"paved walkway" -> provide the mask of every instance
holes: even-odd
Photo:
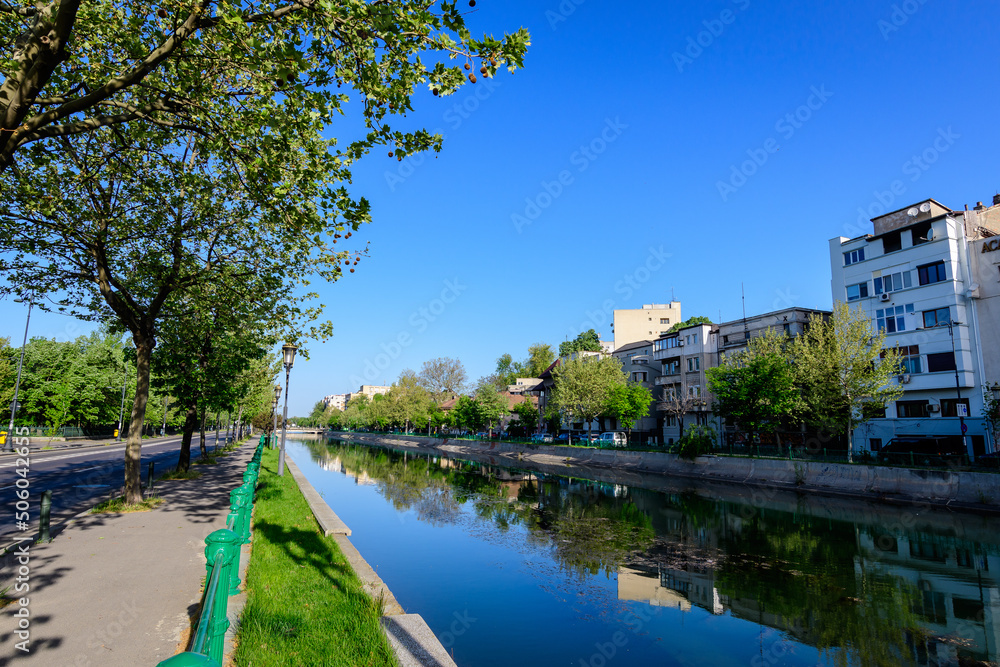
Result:
[[[17,602],[0,609],[0,665],[74,666],[101,665],[129,667],[151,666],[183,649],[190,626],[190,616],[197,608],[205,575],[204,538],[212,531],[226,527],[230,491],[239,485],[257,440],[253,438],[214,466],[193,466],[203,472],[197,480],[157,481],[155,491],[165,502],[154,511],[119,515],[81,515],[55,528],[52,543],[31,545],[28,563],[30,592],[7,592],[29,598],[29,653],[18,650]],[[8,554],[0,567],[0,588],[14,585],[19,565]],[[1,509],[14,517],[13,501]]]

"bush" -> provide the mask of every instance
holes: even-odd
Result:
[[[714,430],[707,426],[694,426],[687,429],[678,442],[678,453],[680,457],[691,460],[700,455],[706,454],[711,450],[716,438],[716,434]]]

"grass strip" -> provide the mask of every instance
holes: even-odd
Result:
[[[246,577],[247,603],[242,613],[233,661],[238,667],[260,667],[280,665],[346,667],[369,666],[395,666],[397,661],[380,626],[381,606],[364,593],[356,576],[334,540],[323,535],[291,474],[277,477],[277,450],[264,449],[254,514],[252,551]]]

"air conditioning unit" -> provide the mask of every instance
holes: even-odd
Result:
[[[897,378],[898,382],[902,384],[906,384],[910,382],[910,375],[908,374],[901,374],[897,376]]]
[[[889,293],[881,293],[879,297],[880,301],[885,302],[886,302],[890,301],[891,297]]]
[[[684,345],[685,344],[683,339],[678,339],[678,343],[677,346],[679,347],[683,347]]]
[[[940,405],[938,404],[929,404],[927,407],[928,411],[932,413],[935,413],[940,411]]]

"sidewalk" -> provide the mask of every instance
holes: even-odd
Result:
[[[30,592],[17,594],[12,587],[7,595],[29,597],[30,653],[17,650],[17,602],[0,610],[0,665],[67,665],[152,666],[183,649],[190,626],[190,616],[197,608],[205,575],[204,538],[212,531],[226,527],[230,491],[239,485],[256,443],[253,438],[215,465],[192,466],[203,473],[197,480],[157,481],[155,491],[165,502],[153,511],[128,514],[81,515],[54,529],[52,543],[31,545],[28,565]],[[13,584],[18,564],[6,557],[0,575],[0,589]],[[4,509],[14,516],[13,500]]]

